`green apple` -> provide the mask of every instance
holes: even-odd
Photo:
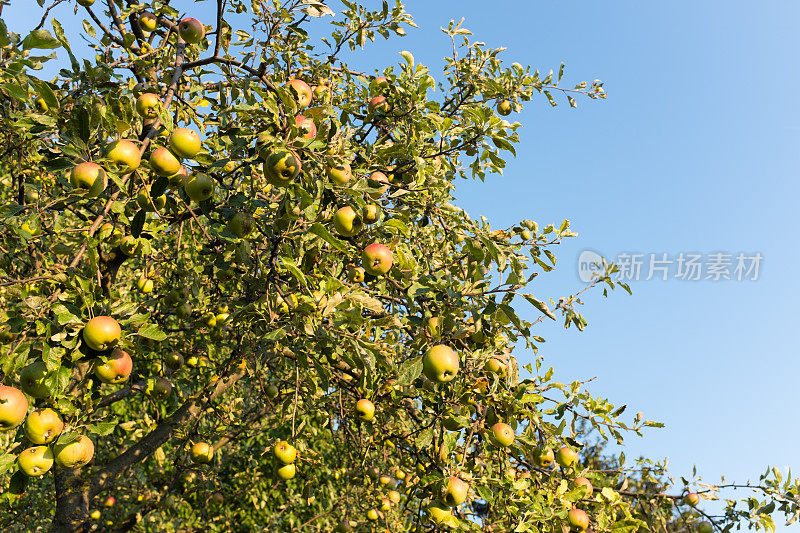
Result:
[[[160,377],[155,380],[153,385],[152,394],[153,398],[160,400],[164,400],[170,396],[172,389],[172,385],[170,381],[164,377]]]
[[[442,318],[437,316],[429,317],[426,321],[426,332],[431,339],[439,339],[442,335]]]
[[[102,516],[100,511],[98,510],[94,510],[90,513],[89,517],[95,520],[99,520],[101,517]]]
[[[20,470],[28,476],[35,477],[42,476],[52,468],[54,461],[54,456],[52,450],[47,446],[35,446],[24,450],[17,456],[17,462]]]
[[[294,464],[284,464],[280,465],[276,465],[276,473],[279,478],[283,480],[288,480],[294,478],[296,474],[296,468]]]
[[[184,302],[179,305],[176,311],[176,314],[179,318],[184,319],[188,318],[192,315],[193,309],[193,305],[189,302]]]
[[[365,270],[361,267],[350,266],[348,273],[348,278],[350,282],[356,283],[360,283],[364,281],[365,277]]]
[[[181,168],[181,163],[167,148],[159,147],[152,151],[149,160],[151,168],[157,175],[164,177],[168,177],[178,173]]]
[[[121,175],[131,173],[140,166],[141,156],[139,148],[133,141],[126,139],[121,139],[113,142],[107,146],[105,155],[111,162],[114,166],[111,170]]]
[[[176,128],[171,134],[169,138],[169,146],[173,153],[179,157],[193,159],[201,149],[201,140],[199,134],[193,130],[186,128]]]
[[[164,361],[167,367],[173,371],[177,370],[183,366],[184,362],[184,357],[180,353],[176,352],[171,352],[164,356]]]
[[[273,453],[280,462],[284,464],[290,464],[295,462],[297,454],[296,448],[287,442],[285,441],[278,441],[273,448]]]
[[[332,161],[328,163],[327,171],[327,175],[334,184],[341,186],[345,186],[352,178],[352,173],[351,166],[347,163],[337,163]]]
[[[507,116],[511,113],[513,109],[513,105],[511,101],[507,99],[498,102],[497,109],[499,115],[503,116]]]
[[[560,466],[565,467],[571,467],[578,463],[579,457],[578,453],[568,446],[564,446],[558,450],[555,456],[555,460]]]
[[[70,182],[73,188],[86,191],[86,197],[97,197],[104,191],[107,185],[107,177],[104,169],[99,165],[93,162],[85,162],[75,165],[70,173]]]
[[[230,232],[235,236],[239,238],[245,238],[251,234],[255,227],[255,220],[251,214],[246,212],[237,212],[229,221],[227,226]]]
[[[266,393],[268,398],[273,399],[277,397],[279,393],[279,390],[277,386],[273,384],[269,384],[266,389]]]
[[[368,105],[368,112],[371,114],[383,114],[388,113],[390,109],[390,105],[385,96],[380,95],[371,99]]]
[[[20,386],[25,393],[35,398],[48,398],[51,394],[47,385],[48,371],[45,363],[41,360],[37,360],[23,368],[20,372]]]
[[[490,357],[486,362],[484,366],[485,370],[491,373],[498,374],[504,374],[505,366],[503,362],[499,359],[495,357]]]
[[[448,507],[437,502],[433,502],[427,509],[429,514],[433,522],[437,524],[443,524],[451,522],[453,518],[452,512]]]
[[[555,460],[555,456],[552,448],[546,446],[537,448],[533,457],[535,464],[541,468],[545,468],[546,469],[552,467]]]
[[[202,202],[209,199],[213,196],[215,189],[215,184],[214,179],[207,175],[203,174],[198,174],[187,181],[184,185],[184,190],[190,199],[198,203]]]
[[[58,413],[52,409],[48,408],[44,408],[35,410],[28,415],[25,421],[25,432],[26,436],[31,443],[39,445],[47,444],[54,440],[62,431],[64,424]]]
[[[590,498],[593,493],[593,487],[590,481],[586,478],[581,476],[575,479],[572,484],[572,488],[583,487],[585,488],[584,498]]]
[[[392,490],[387,493],[387,495],[392,502],[396,504],[400,502],[401,500],[401,495],[398,491],[394,490]]]
[[[194,44],[201,42],[205,35],[205,28],[201,22],[194,18],[185,18],[180,21],[178,25],[179,36],[187,43]]]
[[[691,506],[696,506],[700,503],[700,498],[698,494],[693,492],[687,494],[684,498],[684,503]]]
[[[96,359],[94,371],[101,382],[109,384],[120,384],[128,380],[131,374],[133,365],[132,359],[128,353],[120,349],[115,349],[104,363],[101,359]]]
[[[146,276],[143,275],[138,278],[136,286],[139,291],[145,294],[148,294],[152,292],[154,287],[154,281]]]
[[[433,382],[440,383],[448,382],[455,378],[459,369],[459,360],[458,356],[452,349],[445,345],[440,344],[429,348],[423,357],[423,372],[427,378]]]
[[[191,447],[190,454],[191,459],[194,463],[201,464],[207,464],[213,459],[214,453],[214,448],[209,444],[205,442],[197,442]]]
[[[76,0],[78,4],[84,7],[88,7],[92,5],[93,4],[95,0]]]
[[[137,203],[141,209],[147,212],[159,211],[166,206],[167,198],[165,193],[156,198],[152,198],[148,187],[143,187],[137,195]]]
[[[214,492],[211,496],[211,502],[217,505],[221,505],[225,500],[224,495],[220,492]]]
[[[365,421],[369,421],[374,418],[375,406],[370,400],[361,398],[356,404],[355,408],[357,415],[361,420]]]
[[[497,447],[508,447],[515,441],[515,432],[509,425],[501,422],[496,422],[490,429],[488,436],[490,441]]]
[[[450,507],[455,507],[461,505],[466,499],[469,488],[468,484],[458,477],[454,476],[450,476],[444,480],[444,486],[443,484],[444,493],[443,502]]]
[[[699,523],[698,523],[696,527],[696,529],[697,533],[713,533],[713,527],[711,523],[707,521],[703,521]]]
[[[53,452],[56,463],[60,466],[69,469],[79,468],[90,462],[94,455],[94,443],[85,435],[81,435],[77,440],[66,444],[56,443],[53,447]]]
[[[377,222],[380,218],[381,212],[379,206],[373,203],[368,203],[363,207],[362,212],[362,219],[365,224],[373,224]]]
[[[26,416],[28,408],[28,401],[23,392],[16,388],[0,384],[0,430],[8,430],[16,427],[23,422]]]
[[[366,518],[371,521],[376,521],[379,519],[379,515],[377,510],[373,508],[374,509],[369,509],[366,514]]]
[[[345,237],[351,237],[360,232],[363,228],[363,223],[362,219],[351,206],[345,206],[338,209],[333,216],[333,224],[336,232]]]
[[[312,102],[312,91],[309,85],[304,81],[296,78],[291,80],[287,84],[291,93],[293,94],[300,108],[305,108]]]
[[[141,29],[146,32],[151,32],[155,30],[157,26],[157,17],[153,13],[145,11],[139,14],[138,18],[138,22]]]
[[[589,524],[589,518],[587,514],[581,509],[574,508],[569,511],[567,519],[570,526],[573,531],[582,532],[588,528]]]
[[[297,115],[295,118],[295,124],[298,130],[298,133],[300,137],[306,140],[312,140],[316,137],[317,129],[315,124],[312,118],[306,117],[303,115]]]
[[[142,93],[137,99],[135,105],[137,113],[144,118],[155,118],[158,116],[158,112],[162,104],[161,100],[158,95],[151,93]]]
[[[98,351],[105,351],[114,347],[119,342],[121,335],[121,329],[119,323],[113,318],[109,316],[96,316],[86,323],[83,330],[83,339],[89,348]]]
[[[295,153],[283,150],[279,150],[268,155],[263,166],[265,176],[270,184],[280,187],[284,187],[294,180],[300,173],[302,165],[300,159]]]
[[[362,253],[362,265],[366,272],[374,276],[384,275],[390,270],[393,263],[393,255],[391,250],[385,245],[378,243],[374,243],[367,246]]]

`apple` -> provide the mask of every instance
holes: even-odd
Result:
[[[181,168],[181,163],[167,148],[159,147],[152,151],[149,160],[151,168],[157,175],[164,177],[169,177],[179,172]]]
[[[301,168],[301,162],[299,158],[295,153],[283,150],[279,150],[270,154],[266,159],[264,166],[264,170],[265,176],[270,184],[281,187],[286,186],[300,174]]]
[[[392,490],[387,493],[387,494],[390,500],[395,504],[400,502],[401,500],[401,495],[398,491]]]
[[[378,243],[374,243],[367,246],[362,253],[362,265],[366,272],[374,276],[378,276],[386,274],[391,268],[393,261],[393,255],[391,250],[385,245]]]
[[[255,227],[255,220],[251,214],[246,212],[236,212],[230,220],[227,226],[230,232],[235,236],[239,238],[244,238],[251,234]]]
[[[484,366],[485,370],[491,373],[498,374],[503,374],[505,370],[505,366],[503,362],[499,359],[495,357],[491,357],[491,358],[487,360]]]
[[[713,533],[713,527],[711,523],[706,521],[701,521],[703,522],[698,523],[696,527],[696,529],[697,533]]]
[[[360,283],[364,281],[365,277],[365,270],[361,267],[351,266],[348,271],[348,278],[350,282],[356,283]]]
[[[491,428],[488,436],[490,441],[497,447],[508,447],[515,441],[515,432],[509,425],[501,422],[496,422]]]
[[[375,192],[369,193],[370,197],[375,198],[379,197],[388,191],[390,181],[386,174],[380,171],[374,171],[369,176],[367,180],[368,186],[375,189],[379,189]]]
[[[182,164],[178,172],[168,177],[170,189],[175,189],[184,185],[189,181],[189,174],[188,169],[184,166]]]
[[[349,206],[345,206],[338,209],[333,216],[333,224],[336,232],[345,237],[351,237],[360,232],[363,228],[363,222],[361,217],[357,215],[357,214],[353,208]]]
[[[382,485],[388,485],[392,483],[392,479],[390,476],[386,475],[381,475],[379,478],[379,483]]]
[[[99,520],[101,517],[101,512],[98,510],[94,510],[90,513],[89,517],[95,520]]]
[[[371,99],[368,105],[368,112],[371,114],[383,114],[388,113],[390,109],[390,105],[387,100],[385,96],[380,95]]]
[[[579,457],[578,453],[568,446],[564,446],[559,449],[555,456],[555,460],[560,466],[565,467],[571,467],[578,463]]]
[[[0,430],[8,430],[17,427],[25,419],[28,408],[28,401],[23,392],[16,388],[0,384]]]
[[[63,468],[72,469],[79,468],[90,462],[94,455],[94,443],[85,435],[81,435],[77,440],[66,444],[56,443],[53,447],[53,453],[57,464]]]
[[[554,464],[555,458],[553,450],[549,447],[540,447],[535,450],[534,461],[539,467],[544,468],[549,468]]]
[[[294,95],[300,108],[305,108],[312,102],[312,91],[309,85],[304,81],[296,78],[291,80],[287,84],[291,93]]]
[[[277,386],[273,384],[269,384],[266,389],[266,393],[268,398],[273,399],[277,397],[279,393],[279,390]]]
[[[283,480],[288,480],[294,478],[296,474],[296,468],[294,464],[285,464],[281,465],[276,465],[276,473],[279,478]]]
[[[172,385],[170,381],[164,377],[160,377],[153,383],[152,395],[155,399],[159,400],[163,400],[167,398],[171,393],[172,389]]]
[[[105,500],[104,505],[106,507],[113,507],[115,503],[115,499],[114,496],[110,496]]]
[[[390,511],[392,501],[387,498],[383,498],[381,501],[380,510],[386,512]]]
[[[43,97],[39,97],[35,99],[34,104],[36,109],[42,113],[43,113],[47,112],[49,108],[46,102]]]
[[[138,18],[138,22],[141,29],[146,32],[151,32],[155,30],[157,26],[157,17],[153,13],[145,11],[139,14]]]
[[[428,335],[431,339],[439,339],[442,335],[442,317],[435,316],[427,319],[426,324],[426,331]]]
[[[28,476],[35,477],[42,476],[52,468],[54,461],[54,456],[52,450],[47,446],[35,446],[24,450],[17,456],[17,462],[20,470]]]
[[[213,504],[221,505],[225,500],[223,494],[220,492],[214,492],[211,496],[211,500]]]
[[[137,203],[142,210],[149,212],[157,211],[163,209],[166,205],[167,200],[166,193],[156,198],[152,198],[148,187],[144,187],[137,193]]]
[[[84,7],[88,7],[92,5],[93,4],[95,0],[76,0],[78,4]]]
[[[587,514],[581,509],[573,508],[568,513],[567,519],[570,526],[572,530],[580,532],[584,531],[588,528],[589,524],[589,518]]]
[[[449,346],[439,344],[429,348],[423,357],[423,372],[427,378],[433,382],[440,383],[450,382],[457,375],[459,368],[459,360],[458,356]]]
[[[86,191],[86,197],[97,197],[105,190],[107,183],[107,177],[104,169],[99,165],[93,162],[84,162],[74,166],[70,173],[70,182],[73,188]]]
[[[171,134],[169,138],[169,146],[173,153],[182,158],[194,158],[201,149],[201,140],[199,134],[193,130],[186,128],[176,128]]]
[[[452,520],[452,515],[451,510],[447,507],[437,502],[433,502],[427,509],[430,516],[433,521],[437,524],[441,524],[449,522]]]
[[[379,91],[389,89],[389,83],[386,77],[382,76],[377,76],[379,77],[374,78],[372,84],[375,89]]]
[[[458,477],[454,476],[450,476],[444,480],[444,493],[443,502],[450,507],[455,507],[461,505],[466,499],[469,488],[468,484]]]
[[[141,156],[139,148],[133,141],[126,139],[121,139],[113,142],[106,147],[106,158],[110,160],[115,166],[112,170],[116,170],[118,174],[128,174],[134,171],[140,166]]]
[[[190,451],[191,460],[195,463],[200,464],[207,464],[213,459],[214,449],[211,445],[205,442],[198,442],[193,445]]]
[[[370,400],[362,398],[356,404],[355,408],[357,415],[361,420],[365,421],[369,421],[374,418],[375,406]]]
[[[162,103],[160,97],[153,93],[142,93],[137,99],[135,105],[136,110],[139,115],[144,118],[156,118],[158,115],[158,111],[161,107]]]
[[[25,393],[35,398],[45,398],[50,396],[51,394],[46,382],[48,375],[46,364],[42,360],[38,360],[23,368],[20,373],[20,386]]]
[[[25,421],[25,432],[26,436],[31,443],[39,445],[47,444],[54,440],[62,431],[64,424],[58,413],[52,409],[48,408],[44,408],[35,410],[28,415]]]
[[[164,362],[168,368],[174,371],[179,369],[184,363],[184,358],[180,353],[176,352],[171,352],[164,357]]]
[[[298,134],[305,140],[312,140],[316,137],[317,129],[313,119],[306,117],[302,115],[295,116],[295,124],[298,130]]]
[[[377,222],[380,218],[381,213],[380,209],[376,204],[372,203],[368,203],[363,207],[362,212],[362,219],[365,224],[373,224]]]
[[[273,448],[273,453],[280,462],[284,464],[290,464],[295,462],[297,454],[296,448],[287,442],[285,441],[278,441]]]
[[[132,359],[128,353],[120,349],[115,349],[104,364],[100,359],[96,360],[94,372],[101,382],[109,384],[120,384],[128,380],[131,374],[133,364]]]
[[[152,292],[154,287],[154,281],[146,276],[142,274],[139,278],[136,285],[138,290],[144,294],[148,294]]]
[[[371,521],[376,521],[379,519],[379,515],[377,510],[373,508],[374,509],[369,509],[366,514],[366,518]]]
[[[352,178],[352,173],[351,166],[347,163],[339,163],[329,162],[327,169],[327,174],[333,183],[340,186],[345,186]]]
[[[691,506],[696,506],[700,503],[700,498],[698,494],[693,492],[689,492],[684,498],[684,503]]]
[[[98,351],[105,351],[111,349],[119,342],[121,335],[121,329],[119,323],[113,318],[109,316],[96,316],[86,323],[83,330],[83,339],[89,348]]]
[[[587,478],[583,477],[579,477],[574,480],[573,484],[573,488],[581,487],[585,487],[585,493],[584,498],[590,498],[593,492],[593,487],[591,483]]]
[[[187,43],[194,44],[201,42],[205,35],[205,28],[201,22],[194,18],[185,18],[179,22],[178,28],[180,37]]]
[[[215,189],[215,184],[214,179],[207,175],[203,174],[199,174],[186,181],[183,187],[188,197],[195,202],[199,203],[209,199],[213,196]]]
[[[498,102],[497,109],[499,115],[503,116],[507,116],[511,113],[513,109],[513,105],[511,101],[507,99]]]
[[[179,305],[176,311],[176,315],[180,318],[185,319],[191,316],[193,311],[193,305],[189,302],[184,302]]]

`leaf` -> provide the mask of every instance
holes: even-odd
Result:
[[[140,209],[136,214],[133,219],[131,225],[131,235],[136,238],[140,236],[145,222],[147,213],[144,209]]]
[[[348,249],[345,243],[331,234],[322,224],[318,222],[313,224],[309,229],[310,232],[316,235],[331,245],[339,251],[346,252]]]
[[[162,331],[160,327],[154,324],[147,324],[141,327],[137,333],[139,336],[143,337],[157,341],[164,341],[167,337],[166,333]]]
[[[523,297],[536,307],[540,311],[545,315],[555,321],[556,317],[549,309],[547,305],[543,301],[539,300],[532,295],[528,294],[523,294]]]
[[[23,41],[23,50],[28,50],[36,48],[39,49],[52,49],[59,48],[61,44],[50,32],[49,30],[39,29],[31,32]]]
[[[421,375],[423,366],[422,357],[414,357],[402,363],[398,372],[397,384],[402,385],[410,384]]]
[[[49,108],[53,109],[57,109],[60,107],[59,100],[51,88],[47,83],[35,78],[30,78],[31,82],[34,86],[38,95],[43,98]]]
[[[409,67],[413,67],[414,63],[414,56],[408,51],[401,51],[400,54],[406,61],[409,66]]]
[[[385,310],[382,303],[378,300],[365,294],[357,293],[352,293],[347,295],[347,298],[359,304],[363,307],[377,313],[384,314]]]
[[[336,15],[332,10],[321,2],[316,1],[312,1],[307,3],[306,7],[301,8],[301,11],[305,13],[310,16],[318,18],[328,15],[332,16]]]
[[[14,463],[16,456],[12,454],[5,454],[0,457],[0,474],[5,473]]]
[[[96,424],[90,424],[86,426],[89,432],[96,434],[100,436],[104,436],[110,434],[114,429],[117,425],[117,421],[112,421],[108,422],[100,422]]]

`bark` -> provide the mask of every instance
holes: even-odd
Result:
[[[56,500],[56,510],[54,519],[50,529],[50,533],[68,533],[85,531],[84,523],[89,514],[89,494],[88,487],[82,479],[80,469],[72,470],[58,468],[56,465],[54,477]]]

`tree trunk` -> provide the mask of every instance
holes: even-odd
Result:
[[[81,478],[79,469],[73,470],[56,468],[54,476],[55,483],[56,505],[55,515],[50,529],[50,533],[69,533],[86,531],[86,522],[88,518],[89,508],[88,488]]]

